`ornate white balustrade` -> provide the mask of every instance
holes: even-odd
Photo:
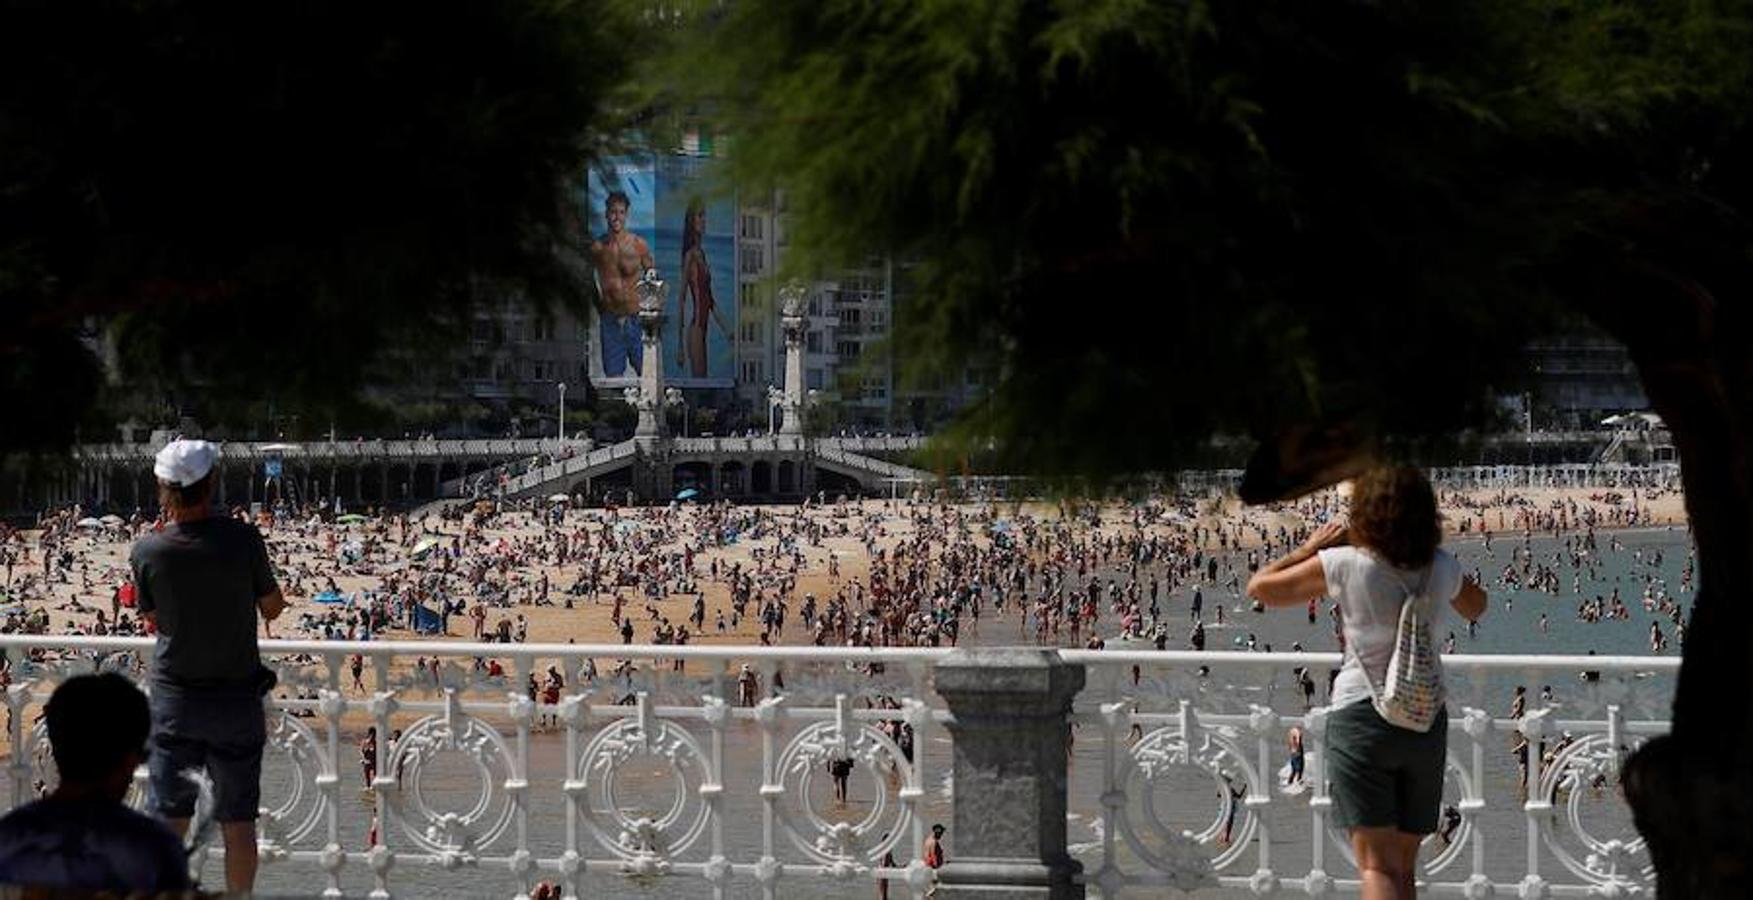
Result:
[[[1329,823],[1331,804],[1324,780],[1327,673],[1339,662],[1335,654],[1065,651],[1064,660],[1085,665],[1088,679],[1074,715],[1080,745],[1087,735],[1100,749],[1075,758],[1070,814],[1086,831],[1068,838],[1085,862],[1084,882],[1111,897],[1136,886],[1195,888],[1220,885],[1265,895],[1284,890],[1307,896],[1356,894],[1360,886],[1349,841]],[[1472,897],[1619,896],[1654,895],[1653,870],[1619,791],[1618,772],[1626,754],[1652,735],[1665,733],[1677,658],[1564,656],[1454,656],[1443,660],[1449,692],[1449,755],[1443,799],[1449,827],[1427,839],[1420,854],[1419,883],[1434,892]],[[1290,785],[1288,736],[1300,728],[1307,756],[1301,784]],[[1312,672],[1315,705],[1307,709],[1294,672],[1301,666]],[[1519,735],[1531,745],[1524,790],[1513,748]],[[1527,689],[1524,717],[1508,718],[1515,685]],[[1087,766],[1094,786],[1078,791],[1077,766]]]
[[[867,891],[887,879],[892,896],[922,896],[932,881],[919,852],[931,822],[951,822],[949,857],[981,840],[979,823],[1022,824],[1063,842],[1082,873],[1043,846],[1044,868],[1067,873],[1053,896],[1153,894],[1166,886],[1345,896],[1359,885],[1348,845],[1332,827],[1323,783],[1326,675],[1335,655],[1081,651],[1037,654],[1057,668],[1085,670],[1072,710],[1068,779],[1055,780],[1056,751],[980,736],[1026,696],[993,667],[993,707],[974,706],[984,676],[960,667],[949,707],[935,691],[937,669],[967,659],[951,650],[531,645],[264,641],[262,653],[277,673],[264,774],[261,887],[266,894],[522,896],[547,879],[575,897],[648,887],[659,896],[827,896]],[[1450,656],[1450,757],[1444,804],[1454,809],[1448,834],[1427,840],[1419,877],[1437,892],[1467,896],[1627,896],[1654,891],[1647,858],[1617,791],[1622,753],[1664,730],[1675,660],[1646,658]],[[138,676],[151,642],[141,639],[1,636],[13,676],[6,696],[13,804],[54,778],[36,709],[62,677],[102,667]],[[1009,753],[1005,776],[1065,785],[1069,815],[1044,823],[1009,790],[959,790],[950,773],[989,763]],[[1308,757],[1303,787],[1284,787],[1289,729],[1302,728]],[[356,747],[368,727],[379,734],[376,778],[365,792]],[[555,703],[526,691],[552,668],[565,679]],[[1512,744],[1518,733],[1530,742],[1528,791],[1521,791]],[[1528,686],[1527,716],[1508,719],[1510,689]],[[1313,672],[1316,705],[1306,711],[1295,668]],[[193,860],[212,879],[217,848],[199,847]],[[849,772],[846,801],[836,799],[836,772]],[[963,895],[947,868],[940,896]],[[1066,714],[1043,708],[1051,732]],[[350,669],[353,654],[363,657],[359,686]],[[143,773],[130,802],[144,801]]]

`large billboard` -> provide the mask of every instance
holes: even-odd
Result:
[[[711,157],[679,154],[611,158],[589,173],[581,201],[585,204],[589,246],[598,299],[588,331],[591,374],[597,388],[617,388],[636,384],[643,364],[636,285],[643,269],[654,266],[668,285],[668,302],[662,336],[665,381],[681,387],[730,387],[735,379],[734,338],[739,307],[735,271],[734,197],[716,188]]]

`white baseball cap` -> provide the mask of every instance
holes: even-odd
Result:
[[[206,477],[213,467],[218,454],[217,445],[203,440],[179,440],[170,441],[155,457],[154,474],[162,482],[182,487],[186,487]]]

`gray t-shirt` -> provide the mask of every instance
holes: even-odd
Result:
[[[130,558],[141,612],[156,612],[158,633],[153,670],[153,679],[185,687],[242,687],[254,681],[261,670],[257,641],[257,601],[277,588],[263,539],[255,527],[232,518],[217,516],[168,526],[135,542]]]
[[[1428,568],[1401,570],[1363,547],[1343,546],[1320,551],[1319,556],[1325,577],[1327,594],[1339,603],[1346,645],[1341,670],[1333,684],[1329,707],[1338,708],[1372,698],[1371,684],[1382,685],[1392,656],[1402,605],[1410,593],[1418,592],[1434,637],[1435,623],[1460,590],[1463,575],[1458,560],[1439,548]]]

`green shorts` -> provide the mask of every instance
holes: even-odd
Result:
[[[1333,823],[1341,828],[1390,827],[1412,834],[1427,834],[1436,831],[1442,799],[1447,752],[1447,711],[1440,711],[1429,732],[1421,734],[1389,724],[1376,711],[1372,703],[1365,699],[1334,711],[1327,717],[1325,755]]]

